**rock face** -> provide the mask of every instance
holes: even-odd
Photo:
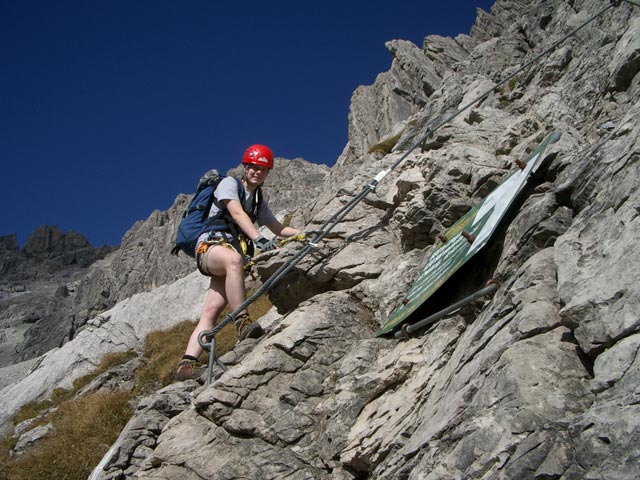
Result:
[[[83,235],[72,231],[64,233],[57,227],[43,225],[34,231],[21,251],[15,235],[0,237],[0,339],[0,368],[20,360],[33,358],[63,343],[74,335],[70,318],[71,298],[78,283],[90,265],[115,249],[108,247],[94,248]]]
[[[55,388],[71,388],[74,380],[93,371],[99,364],[103,356],[110,352],[141,351],[146,337],[151,332],[168,328],[183,320],[194,320],[198,317],[207,284],[206,278],[195,272],[168,286],[159,287],[152,292],[146,292],[135,295],[93,319],[80,331],[76,337],[59,348],[54,349],[39,357],[36,363],[32,365],[27,376],[0,390],[0,399],[4,407],[0,413],[0,426],[4,427],[21,405],[38,398],[47,398]]]
[[[169,253],[173,244],[175,232],[190,199],[187,194],[180,194],[168,211],[153,211],[146,221],[139,221],[125,234],[119,248],[103,247],[97,249],[91,246],[85,237],[75,232],[62,233],[57,227],[41,226],[29,237],[23,249],[19,249],[15,235],[0,237],[0,359],[0,368],[22,361],[32,359],[72,339],[90,320],[135,294],[151,290],[179,279],[194,271],[194,261],[185,255],[174,256]],[[298,225],[305,224],[303,214],[318,196],[317,192],[328,173],[328,167],[309,163],[301,159],[289,160],[278,158],[265,192],[273,199],[272,206],[274,212]],[[229,174],[241,176],[241,169],[234,169]]]
[[[87,276],[78,286],[78,292],[74,299],[74,325],[79,328],[96,315],[136,293],[147,291],[174,281],[194,271],[194,260],[183,254],[176,256],[170,254],[176,230],[190,199],[190,195],[180,194],[167,212],[154,211],[145,222],[138,222],[124,235],[119,251],[92,266]],[[264,191],[274,200],[271,205],[275,214],[287,215],[295,218],[314,201],[324,178],[328,172],[328,167],[309,163],[301,159],[289,160],[278,158]],[[240,178],[242,174],[242,169],[234,169],[227,173]]]
[[[470,35],[449,39],[428,36],[422,48],[398,41],[388,44],[395,56],[390,70],[352,98],[349,142],[310,208],[308,229],[317,228],[381,172],[404,155],[402,166],[392,171],[270,294],[276,308],[260,321],[268,332],[262,339],[243,342],[222,359],[227,366],[207,388],[188,381],[158,393],[157,400],[147,398],[91,479],[146,478],[224,479],[241,478],[360,479],[635,478],[640,469],[638,400],[640,325],[639,253],[640,179],[640,77],[636,43],[640,33],[640,9],[626,2],[609,10],[533,66],[497,88],[499,81],[608,5],[594,0],[579,2],[550,1],[534,6],[523,0],[498,0],[490,13],[480,11]],[[502,282],[494,296],[459,310],[407,341],[374,337],[374,333],[400,301],[432,251],[435,239],[496,186],[553,129],[563,134],[484,250],[441,289],[443,306],[481,287],[492,277]],[[259,263],[258,272],[264,280],[296,252],[293,245]],[[426,130],[478,98],[482,98],[427,137]],[[7,392],[26,391],[35,383],[26,378],[18,390],[0,390],[0,402],[6,402]],[[173,299],[185,286],[174,284],[157,293]],[[134,324],[123,316],[121,322],[108,322],[111,329]],[[60,349],[77,349],[77,338]],[[162,402],[174,397],[175,411]],[[186,407],[187,391],[194,400]]]
[[[290,160],[279,158],[274,158],[274,165],[263,187],[264,192],[268,199],[271,210],[284,221],[288,221],[295,226],[305,225],[308,220],[305,216],[316,203],[318,196],[322,191],[323,184],[328,177],[330,170],[326,165],[313,164],[299,158]],[[238,167],[229,171],[228,174],[241,179],[243,173],[243,167]]]
[[[638,467],[635,440],[640,432],[633,384],[637,379],[638,320],[635,279],[638,196],[633,186],[638,178],[638,66],[631,60],[638,12],[628,5],[613,10],[580,36],[440,130],[407,158],[404,170],[395,173],[335,228],[318,254],[306,260],[272,294],[285,316],[255,350],[198,395],[193,407],[167,424],[153,453],[141,465],[136,478],[237,478],[241,476],[284,478],[633,478]],[[399,41],[391,44],[397,54],[391,70],[353,96],[349,144],[327,182],[337,188],[315,205],[314,226],[327,219],[371,177],[405,153],[433,119],[447,115],[489,89],[501,77],[603,7],[595,1],[573,6],[555,1],[533,9],[528,2],[498,1],[490,14],[481,13],[470,38],[461,38],[454,48],[431,48],[428,38],[422,51]],[[553,160],[529,188],[496,238],[496,242],[449,291],[458,297],[496,276],[503,284],[493,299],[447,318],[420,337],[402,343],[371,338],[372,328],[392,310],[430,251],[436,237],[497,185],[518,158],[523,156],[553,128],[564,132]],[[390,155],[367,154],[369,145],[403,131]],[[260,269],[266,277],[284,260],[276,257]],[[201,442],[215,445],[219,455],[199,454]],[[345,173],[354,163],[361,164],[354,177]]]
[[[112,307],[117,303],[137,293],[147,291],[173,281],[193,271],[193,260],[184,255],[176,257],[170,254],[176,229],[183,211],[187,206],[190,198],[186,195],[179,195],[169,210],[164,212],[157,210],[152,213],[146,221],[136,222],[124,236],[117,251],[91,266],[87,274],[78,285],[73,301],[73,322],[75,331],[83,327],[90,319]]]
[[[49,277],[58,270],[87,267],[113,250],[111,247],[93,248],[85,236],[73,231],[63,233],[59,228],[54,226],[42,225],[33,232],[27,240],[23,249],[19,248],[15,234],[0,237],[0,273],[4,290],[9,283],[21,284],[30,279],[41,279]]]
[[[71,231],[65,234],[56,227],[45,226],[37,228],[28,239],[23,249],[23,253],[28,257],[54,260],[58,263],[65,265],[72,265],[76,264],[82,267],[86,267],[92,263],[97,259],[98,254],[85,237],[79,233]]]
[[[170,254],[176,229],[190,200],[188,195],[180,194],[167,212],[154,211],[146,221],[137,222],[125,235],[119,249],[100,248],[92,258],[89,253],[92,249],[84,237],[74,233],[63,234],[55,227],[43,227],[37,230],[28,241],[23,252],[19,251],[15,235],[0,238],[1,253],[2,289],[0,320],[3,328],[0,340],[0,388],[7,386],[5,414],[10,415],[22,404],[49,393],[64,379],[67,388],[72,380],[94,368],[99,357],[112,350],[141,349],[143,335],[124,338],[133,331],[147,332],[168,327],[184,319],[195,320],[199,314],[189,312],[200,304],[206,283],[196,274],[194,281],[199,287],[169,297],[161,287],[171,283],[175,289],[195,270],[193,259],[183,254],[176,256]],[[269,202],[275,214],[289,218],[296,225],[303,225],[303,213],[316,200],[329,167],[309,163],[301,159],[290,160],[278,158],[264,193],[274,200]],[[162,298],[154,297],[134,312],[131,308],[131,298],[146,292],[153,292]],[[110,331],[109,320],[119,305],[127,313],[117,315],[116,333]],[[175,303],[159,313],[155,305],[168,300]],[[30,369],[26,384],[39,383],[29,388],[20,382]],[[90,340],[98,327],[99,346]],[[88,268],[78,258],[95,260]],[[240,177],[243,172],[239,169],[227,173]],[[18,394],[10,388],[18,381]],[[154,318],[157,313],[164,321]],[[34,358],[49,352],[43,358]],[[62,346],[61,350],[49,351]]]

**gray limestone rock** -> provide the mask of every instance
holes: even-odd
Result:
[[[614,57],[608,66],[611,73],[611,81],[612,89],[619,91],[623,91],[628,88],[640,70],[640,18],[635,18],[630,21],[631,23],[630,27],[620,39],[617,43],[615,48]]]
[[[159,447],[138,474],[142,478],[171,475],[257,475],[344,478],[631,478],[637,429],[633,384],[635,372],[637,317],[631,313],[637,304],[633,282],[637,256],[633,241],[638,210],[634,185],[637,156],[635,110],[625,98],[615,109],[602,100],[609,115],[627,108],[603,142],[591,141],[591,122],[575,122],[586,115],[586,99],[605,98],[607,83],[598,77],[569,95],[573,82],[610,53],[610,42],[603,30],[617,27],[611,19],[602,19],[592,39],[604,49],[584,63],[588,43],[557,50],[540,69],[514,83],[512,91],[488,98],[470,114],[444,129],[423,150],[407,157],[409,166],[362,208],[358,208],[335,230],[313,258],[294,271],[273,301],[288,313],[240,364],[198,397],[195,410],[189,410],[163,433]],[[516,205],[495,243],[482,258],[504,282],[492,300],[475,306],[475,313],[461,312],[430,328],[423,336],[399,344],[379,339],[359,339],[346,349],[336,348],[342,359],[335,377],[322,375],[322,366],[336,361],[318,356],[318,340],[308,347],[302,338],[288,344],[303,346],[306,353],[294,361],[268,350],[274,340],[295,328],[310,328],[323,313],[330,290],[345,289],[376,319],[383,319],[428,254],[435,235],[451,224],[504,177],[514,159],[525,155],[545,128],[567,128],[555,155]],[[443,72],[481,94],[488,86],[465,72],[474,67],[483,74],[513,67],[564,25],[563,16],[575,27],[589,12],[560,2],[531,9],[527,2],[499,1],[488,15],[482,11],[466,48],[471,54],[450,65],[459,73]],[[364,148],[374,136],[363,128],[355,133],[327,185],[342,185],[343,191],[314,209],[318,224],[345,201],[340,194],[356,191],[359,179],[349,182],[342,164],[362,157],[364,177],[381,158],[364,157]],[[202,438],[231,448],[229,456],[215,461],[198,457],[195,448],[179,445],[197,427]],[[389,97],[388,77],[380,76],[375,90],[353,96],[353,125],[375,115],[358,108]],[[452,87],[435,89],[429,97],[433,109],[465,104],[467,99]],[[428,116],[419,114],[389,156],[396,155],[415,140]],[[288,416],[281,402],[299,409],[320,399],[307,416]],[[274,257],[260,271],[265,278],[283,262]],[[388,133],[403,120],[387,109]],[[370,278],[357,271],[381,264],[385,266]],[[284,471],[274,472],[267,465],[277,457]],[[370,231],[385,218],[375,235],[359,237],[358,232]],[[320,465],[310,450],[323,459],[324,470],[303,470]],[[369,132],[383,124],[378,115]],[[627,12],[616,13],[624,26]],[[381,256],[376,250],[382,244],[387,252]],[[616,432],[632,432],[623,439]],[[340,328],[340,317],[330,327]],[[417,63],[406,61],[407,71]]]
[[[196,272],[168,286],[160,287],[151,292],[138,294],[108,310],[100,321],[83,329],[75,338],[59,348],[51,350],[39,358],[24,378],[0,390],[0,403],[4,406],[0,413],[0,430],[5,431],[10,427],[9,422],[21,406],[31,401],[46,399],[55,388],[71,388],[74,380],[93,371],[99,364],[103,356],[112,352],[142,349],[146,335],[153,331],[165,329],[185,320],[194,320],[198,318],[207,284],[206,278]]]
[[[19,455],[29,448],[36,444],[40,440],[55,430],[52,424],[49,424],[37,426],[20,435],[11,451],[11,455]]]
[[[154,211],[145,222],[137,222],[124,236],[119,250],[91,267],[86,277],[78,286],[77,293],[74,297],[75,328],[80,328],[84,323],[117,303],[137,293],[147,291],[172,282],[195,270],[194,260],[184,254],[170,255],[178,225],[191,197],[181,193],[166,212]],[[270,204],[275,214],[282,214],[283,220],[292,221],[294,225],[303,225],[302,210],[317,197],[316,192],[327,173],[328,168],[323,165],[314,165],[301,159],[290,160],[276,159],[275,167],[265,188],[265,194],[274,200]],[[230,176],[242,177],[241,168],[229,171]]]
[[[342,419],[360,410],[363,399],[353,394],[353,389],[366,392],[376,388],[375,384],[366,383],[346,389],[341,384],[341,377],[365,370],[361,365],[375,356],[377,346],[356,356],[348,354],[354,341],[371,333],[362,323],[361,309],[345,294],[332,292],[305,304],[283,319],[277,329],[238,364],[229,369],[214,384],[195,399],[193,408],[174,418],[158,439],[158,446],[137,473],[138,479],[170,475],[188,478],[193,475],[204,475],[212,479],[233,478],[240,476],[275,477],[287,474],[298,478],[350,478],[340,464],[330,457],[339,450],[339,439],[349,424]],[[216,451],[225,451],[224,455],[200,455],[198,445],[203,441],[215,447]],[[320,422],[330,434],[319,436],[313,433]],[[345,392],[337,405],[335,394],[341,391]],[[185,442],[185,434],[194,440]]]
[[[32,359],[45,352],[60,345],[73,336],[72,299],[77,283],[86,273],[87,267],[114,250],[110,247],[93,248],[85,237],[75,232],[62,233],[59,228],[43,225],[34,231],[21,251],[15,235],[4,236],[0,242],[0,368],[24,360]]]
[[[196,386],[195,382],[191,382],[187,385],[171,385],[162,389],[157,392],[142,399],[137,403],[135,416],[127,423],[117,441],[90,475],[88,480],[108,480],[122,478],[126,478],[137,470],[141,464],[156,446],[157,438],[168,421],[176,415],[189,407],[192,400],[191,396]]]
[[[638,361],[639,331],[638,258],[640,101],[635,54],[639,9],[626,3],[611,9],[539,63],[496,89],[499,81],[603,8],[602,2],[498,0],[489,13],[481,11],[471,33],[451,39],[427,37],[422,48],[402,41],[391,41],[394,63],[371,86],[358,88],[352,98],[348,143],[332,170],[312,173],[309,184],[323,179],[312,202],[295,214],[313,229],[326,222],[374,177],[404,155],[403,167],[391,172],[331,233],[270,292],[275,307],[262,320],[268,333],[260,339],[242,342],[222,358],[228,370],[215,369],[213,385],[203,388],[190,381],[172,386],[170,400],[146,401],[94,474],[99,478],[163,478],[466,479],[635,478],[639,469]],[[438,301],[446,306],[495,277],[502,283],[495,294],[451,314],[405,341],[375,337],[375,332],[402,299],[433,250],[435,239],[485,196],[553,129],[563,133],[545,164],[532,178],[486,247],[441,288]],[[67,359],[54,365],[52,351],[23,382],[0,391],[0,402],[14,410],[21,401],[47,393],[36,389],[46,371],[59,372],[48,388],[96,362],[99,354],[134,337],[141,342],[152,316],[169,324],[168,313],[195,316],[201,280],[187,278],[120,302],[101,320],[96,316],[74,339],[59,350]],[[298,244],[258,258],[257,272],[263,282],[297,252]],[[112,283],[96,284],[96,293],[115,302]],[[449,121],[430,136],[428,128],[449,117]],[[476,99],[480,100],[459,116],[450,116]],[[370,154],[368,148],[381,140],[390,140]]]

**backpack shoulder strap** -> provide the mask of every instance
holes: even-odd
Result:
[[[244,198],[244,194],[245,188],[242,182],[242,180],[234,177],[235,180],[237,184],[238,192],[238,196],[241,203],[242,205]]]
[[[253,196],[252,208],[250,212],[246,212],[253,222],[257,217],[258,212],[263,200],[262,190],[260,186],[254,191]],[[238,196],[240,200],[242,205],[244,205],[244,194],[246,190],[243,183],[241,179],[235,178],[238,185]]]
[[[263,197],[262,186],[259,186],[256,190],[254,200],[254,209],[256,218],[263,202]]]

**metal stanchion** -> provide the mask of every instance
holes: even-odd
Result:
[[[464,298],[448,307],[440,311],[413,324],[403,324],[400,330],[393,335],[397,339],[403,338],[407,339],[410,338],[410,334],[441,319],[447,315],[480,298],[494,293],[500,286],[499,281],[491,280],[487,286],[469,296]]]

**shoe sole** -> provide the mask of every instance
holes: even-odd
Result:
[[[200,378],[204,374],[206,370],[204,368],[203,370],[197,371],[191,371],[194,372],[190,374],[182,373],[177,373],[174,377],[174,381],[179,382],[185,381],[188,380],[196,380]]]

